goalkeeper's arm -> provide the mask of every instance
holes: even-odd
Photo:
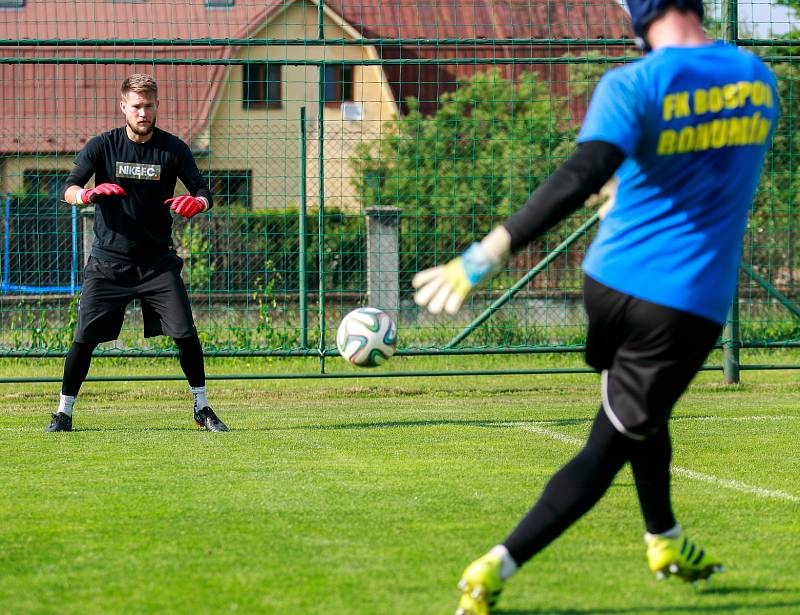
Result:
[[[510,252],[516,252],[581,207],[589,197],[597,193],[610,180],[625,158],[625,154],[616,146],[603,141],[588,141],[578,145],[577,151],[540,186],[533,192],[523,207],[502,224],[510,236]]]
[[[615,145],[601,141],[590,141],[579,144],[576,153],[560,167],[531,195],[523,207],[490,233],[479,243],[475,243],[461,256],[445,265],[419,272],[411,283],[417,290],[415,301],[433,313],[455,313],[477,285],[497,270],[509,252],[515,252],[581,207],[590,196],[597,193],[610,180],[625,158],[625,154]]]

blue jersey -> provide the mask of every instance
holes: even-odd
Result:
[[[601,283],[633,296],[723,323],[736,285],[744,228],[780,110],[774,76],[756,56],[730,45],[719,42],[700,47],[660,48],[636,62],[606,73],[596,88],[578,139],[582,142],[600,140],[616,145],[628,156],[617,172],[619,183],[615,203],[603,221],[583,264],[586,273]]]

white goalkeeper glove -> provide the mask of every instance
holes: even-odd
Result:
[[[414,276],[412,284],[417,290],[414,299],[417,304],[428,309],[432,314],[438,314],[444,311],[450,314],[455,314],[479,283],[487,279],[500,268],[510,248],[510,236],[505,228],[500,226],[484,238],[481,243],[473,243],[462,255],[446,264],[421,271]]]

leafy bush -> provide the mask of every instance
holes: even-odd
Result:
[[[194,222],[195,246],[200,251],[192,254],[202,262],[209,280],[208,289],[212,291],[247,295],[261,286],[273,284],[275,293],[296,293],[300,286],[300,224],[298,212],[274,211],[255,212],[231,209]],[[361,292],[364,286],[363,273],[365,267],[364,244],[365,223],[361,215],[345,215],[336,211],[325,211],[323,224],[324,234],[322,249],[326,290],[345,292]],[[306,215],[306,288],[310,291],[319,287],[319,221],[316,213]],[[279,272],[279,279],[272,280]]]
[[[353,183],[364,206],[399,207],[405,215],[418,216],[418,226],[427,244],[418,249],[407,242],[417,240],[421,233],[404,233],[401,269],[426,266],[440,253],[449,254],[462,248],[475,237],[482,235],[524,203],[534,187],[549,175],[572,148],[574,129],[564,114],[565,103],[538,81],[535,72],[525,73],[516,84],[501,77],[497,70],[476,73],[455,91],[443,95],[438,113],[428,116],[420,114],[418,100],[408,99],[408,115],[385,123],[380,140],[359,144],[353,164],[355,170]]]

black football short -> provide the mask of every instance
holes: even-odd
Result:
[[[140,300],[143,318],[145,338],[164,334],[174,338],[186,338],[196,334],[187,291],[181,277],[182,259],[173,254],[165,258],[164,262],[154,266],[145,266],[101,260],[90,256],[84,270],[84,278],[79,301],[78,322],[75,333],[75,341],[81,343],[99,343],[117,339],[121,330],[127,305],[134,299]]]
[[[589,323],[586,357],[587,363],[601,374],[603,408],[618,431],[635,439],[643,439],[660,429],[668,420],[674,405],[689,385],[719,338],[721,325],[699,316],[639,299],[612,289],[586,276],[584,287],[584,297]]]

